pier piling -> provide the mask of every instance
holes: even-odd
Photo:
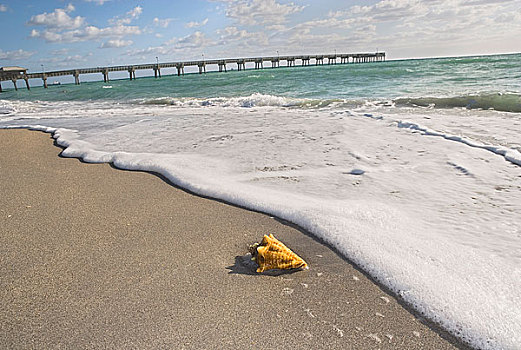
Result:
[[[337,56],[335,55],[329,55],[331,56],[327,56],[328,62],[328,64],[337,64]]]
[[[76,70],[73,75],[75,79],[75,85],[80,85],[79,74],[78,70]]]
[[[184,75],[184,64],[180,63],[178,64],[176,64],[177,74],[178,76],[183,75]]]
[[[206,66],[205,62],[202,62],[198,64],[199,70],[199,74],[202,74],[204,72],[206,75]]]
[[[219,72],[223,72],[224,69],[224,72],[227,72],[226,62],[225,61],[221,61],[218,63],[219,71]]]
[[[159,64],[158,64],[153,68],[154,72],[154,77],[157,78],[161,78],[161,73]]]
[[[45,75],[43,75],[42,78],[44,88],[48,88],[47,81],[47,76]]]
[[[134,67],[130,67],[128,68],[129,76],[129,77],[131,81],[136,79],[135,72],[135,71]]]
[[[15,91],[19,90],[18,89],[17,85],[16,84],[17,80],[16,79],[12,79],[12,80],[14,87]]]

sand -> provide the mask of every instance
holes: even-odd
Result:
[[[300,229],[275,218],[188,193],[173,186],[154,174],[117,170],[106,164],[85,164],[78,160],[58,157],[61,149],[55,146],[49,134],[24,130],[0,130],[0,347],[21,349],[78,348],[113,348],[226,349],[249,348],[280,349],[448,349],[465,347],[453,338],[405,308],[398,299],[388,293],[341,256]],[[258,275],[244,256],[249,244],[260,240],[266,233],[273,233],[308,262],[311,269],[288,274]]]

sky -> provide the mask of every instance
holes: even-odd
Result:
[[[521,52],[521,0],[370,0],[366,1],[346,0],[156,0],[40,0],[36,1],[14,0],[0,0],[0,66],[19,65],[33,72],[73,68],[146,63],[158,62],[238,57],[308,54],[349,53],[385,51],[389,59],[453,56]]]

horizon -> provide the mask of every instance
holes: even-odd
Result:
[[[45,0],[37,2],[21,2],[13,0],[0,0],[0,31],[11,34],[2,38],[0,53],[0,66],[20,65],[32,72],[51,71],[83,67],[104,67],[155,62],[155,56],[162,62],[240,57],[281,56],[335,52],[386,52],[388,60],[461,57],[521,53],[521,45],[516,38],[521,29],[521,6],[510,0],[442,0],[434,2],[415,0],[395,0],[347,1],[340,4],[332,0],[319,1],[253,0],[197,0],[173,4],[165,0],[133,2],[125,0]]]

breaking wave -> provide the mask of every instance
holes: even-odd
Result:
[[[261,107],[280,107],[309,109],[332,108],[353,108],[370,105],[381,106],[443,108],[460,108],[490,110],[506,112],[521,113],[521,95],[509,93],[484,94],[449,97],[410,97],[400,98],[390,101],[343,99],[325,99],[295,98],[255,93],[249,96],[229,97],[201,98],[163,97],[135,100],[131,102],[146,105],[159,105],[183,107],[207,107],[211,106],[226,107],[242,107],[246,108]]]
[[[451,97],[432,97],[410,98],[400,98],[395,100],[396,106],[413,106],[437,108],[459,108],[493,110],[507,112],[521,113],[521,95],[509,93],[501,94],[503,93],[491,93],[487,94],[471,95]]]
[[[340,99],[320,99],[292,98],[281,96],[270,95],[257,93],[248,96],[232,97],[198,98],[185,98],[163,97],[148,99],[134,100],[135,103],[147,105],[166,105],[182,107],[205,107],[209,106],[230,107],[242,107],[246,108],[259,107],[278,107],[301,108],[315,108],[336,107],[349,105],[350,107],[364,105],[365,101],[360,101]]]
[[[8,115],[15,112],[16,111],[12,105],[12,104],[7,101],[0,101],[0,115]]]

